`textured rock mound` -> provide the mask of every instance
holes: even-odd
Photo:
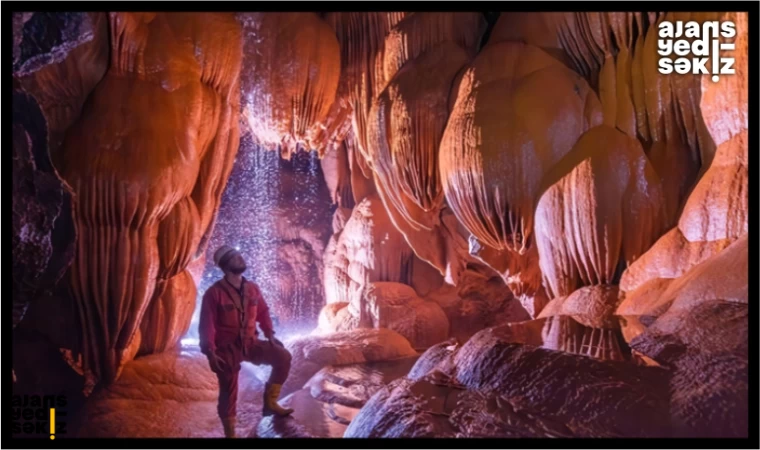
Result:
[[[355,293],[348,304],[336,303],[328,305],[323,315],[322,332],[333,332],[351,329],[351,326],[366,328],[386,328],[394,331],[405,337],[414,348],[426,348],[444,340],[449,336],[449,320],[437,302],[420,299],[413,288],[404,284],[389,282],[377,282],[365,285],[361,291]],[[347,308],[347,313],[342,311]],[[333,305],[343,305],[338,307]]]
[[[181,350],[143,357],[126,364],[118,381],[107,388],[98,391],[89,398],[82,417],[77,437],[97,438],[150,437],[183,437],[198,438],[223,437],[223,429],[216,410],[218,395],[217,379],[208,366],[207,358],[195,348],[185,348]],[[238,419],[237,433],[244,436],[252,432],[261,417],[263,383],[244,365],[239,378]]]
[[[293,357],[292,362],[291,375],[283,387],[282,394],[286,395],[302,388],[307,381],[322,368],[327,366],[344,365],[377,361],[385,361],[418,355],[404,337],[393,331],[386,329],[359,329],[350,331],[321,336],[310,336],[298,339],[289,343],[288,347]]]
[[[666,373],[662,369],[638,367],[626,363],[601,361],[510,342],[505,332],[488,329],[477,334],[461,348],[447,349],[444,344],[432,348],[421,357],[407,378],[400,379],[375,394],[349,425],[344,437],[559,437],[668,436]]]
[[[631,342],[632,348],[673,370],[670,382],[670,412],[674,437],[749,437],[749,338],[749,313],[747,304],[717,299],[699,303],[686,310],[676,308],[676,304],[667,312],[661,316],[645,331]]]
[[[505,284],[502,278],[494,274],[491,269],[481,265],[476,268],[469,268],[461,274],[457,287],[446,284],[424,297],[440,306],[448,318],[450,336],[464,342],[477,332],[485,328],[510,322],[518,322],[531,319],[530,315],[516,298]]]
[[[333,236],[325,252],[325,293],[327,303],[341,302],[348,303],[353,295],[359,292],[365,284],[378,281],[388,281],[411,284],[412,276],[412,265],[414,254],[402,236],[392,224],[381,201],[375,194],[364,199],[356,206],[341,232]]]
[[[280,403],[294,408],[295,412],[288,418],[265,417],[259,424],[256,431],[256,437],[323,437],[338,438],[342,437],[347,427],[367,400],[377,391],[392,381],[405,375],[417,357],[412,357],[390,361],[326,367],[318,372],[303,388],[284,398]]]

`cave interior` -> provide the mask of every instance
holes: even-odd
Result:
[[[71,424],[66,437],[220,437],[223,429],[216,412],[218,383],[198,345],[199,308],[205,291],[223,276],[212,255],[222,244],[236,248],[249,263],[245,276],[256,283],[269,306],[277,336],[293,356],[289,377],[281,389],[280,404],[296,409],[289,418],[261,417],[262,393],[269,368],[243,364],[239,381],[237,435],[244,437],[744,437],[748,435],[748,19],[746,13],[621,12],[357,12],[221,13],[13,12],[13,394],[66,394]],[[657,30],[662,22],[734,22],[734,75],[663,74],[658,71]]]

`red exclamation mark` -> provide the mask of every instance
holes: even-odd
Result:
[[[55,408],[51,408],[50,411],[50,439],[53,440],[55,439]]]

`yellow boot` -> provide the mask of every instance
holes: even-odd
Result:
[[[231,417],[229,418],[225,418],[221,419],[223,424],[224,432],[226,438],[236,438],[236,433],[235,429],[236,425],[236,417]]]
[[[284,408],[277,403],[281,391],[282,385],[278,384],[271,384],[267,383],[264,395],[264,403],[262,415],[267,416],[275,415],[280,416],[286,416],[291,414],[294,410],[291,408]]]

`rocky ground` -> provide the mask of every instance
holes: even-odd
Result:
[[[291,379],[305,382],[290,381],[287,386],[292,392],[283,394],[280,404],[295,408],[294,414],[287,418],[261,417],[263,386],[268,373],[268,368],[242,364],[239,385],[237,434],[242,437],[342,437],[345,429],[359,410],[375,392],[392,381],[406,375],[418,356],[402,337],[388,330],[358,330],[322,339],[308,337],[287,343],[295,355]],[[118,381],[108,388],[96,393],[87,401],[77,433],[77,437],[205,437],[220,437],[224,434],[216,412],[218,390],[216,378],[209,368],[206,358],[196,346],[185,346],[160,354],[137,358],[126,367]],[[304,373],[314,373],[314,377],[304,377]]]

